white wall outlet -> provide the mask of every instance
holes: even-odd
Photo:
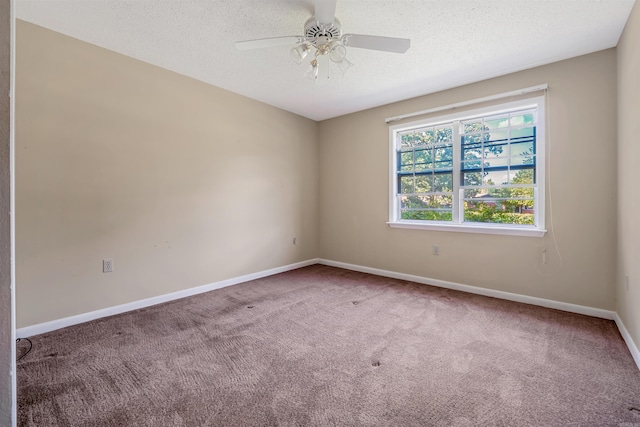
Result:
[[[113,259],[104,259],[103,262],[103,273],[113,272],[114,270],[114,266]]]
[[[432,248],[432,254],[437,256],[440,255],[439,245],[433,245]]]

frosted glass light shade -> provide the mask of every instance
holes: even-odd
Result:
[[[313,80],[317,80],[318,76],[319,69],[318,68],[318,64],[316,60],[315,60],[310,63],[310,64],[305,73],[305,77],[308,79]]]
[[[329,53],[330,59],[334,62],[338,63],[344,59],[346,55],[346,48],[341,44],[337,42],[331,42],[329,48]]]
[[[307,56],[309,49],[305,44],[301,44],[297,46],[292,48],[291,48],[290,52],[293,59],[295,60],[297,64],[301,64],[305,57]]]

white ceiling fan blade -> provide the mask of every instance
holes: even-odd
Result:
[[[235,47],[240,50],[247,50],[279,46],[288,45],[294,45],[303,41],[303,37],[299,36],[285,36],[283,37],[279,37],[260,39],[251,40],[235,42]]]
[[[321,84],[325,82],[329,79],[329,74],[330,60],[329,55],[318,55],[316,59],[317,61],[318,72],[316,84],[317,83]]]
[[[388,37],[367,35],[355,34],[345,34],[343,37],[344,44],[351,47],[400,53],[404,53],[410,48],[410,39]]]
[[[327,24],[329,25],[333,24],[335,16],[336,4],[336,0],[315,0],[315,16],[316,20],[323,24]]]

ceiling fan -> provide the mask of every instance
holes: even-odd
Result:
[[[335,16],[336,0],[315,0],[315,14],[304,23],[304,36],[286,36],[235,42],[236,49],[247,50],[288,45],[294,45],[291,49],[291,55],[299,65],[311,53],[310,66],[306,73],[307,77],[318,82],[326,81],[329,77],[329,70],[330,62],[334,62],[344,74],[353,64],[346,57],[346,47],[358,48],[400,53],[406,52],[410,46],[410,39],[357,34],[342,34],[340,21]]]

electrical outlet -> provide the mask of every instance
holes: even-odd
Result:
[[[437,256],[440,255],[439,245],[433,245],[432,248],[432,254]]]
[[[103,273],[113,272],[114,270],[114,268],[113,259],[104,259],[103,262]]]

